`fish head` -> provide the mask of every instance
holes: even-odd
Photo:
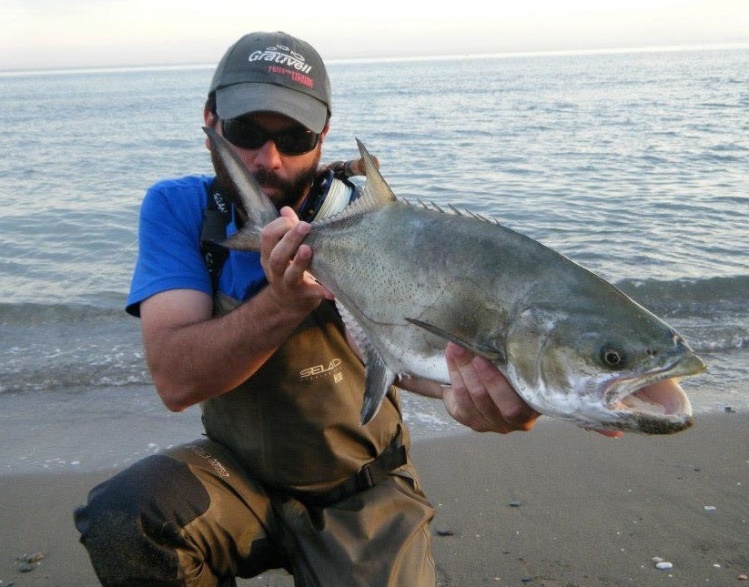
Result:
[[[622,309],[622,300],[612,307],[602,307],[597,311],[590,305],[555,310],[538,306],[521,312],[511,326],[506,343],[508,357],[507,376],[523,399],[539,412],[571,421],[588,429],[634,431],[649,434],[669,434],[689,428],[693,423],[691,403],[678,382],[679,378],[697,374],[707,369],[705,364],[673,328],[627,298]]]

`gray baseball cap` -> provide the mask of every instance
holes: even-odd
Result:
[[[321,57],[313,47],[304,41],[282,32],[254,32],[244,36],[229,48],[218,64],[211,83],[210,92],[215,92],[218,116],[223,119],[235,118],[251,112],[262,111],[275,112],[289,116],[314,132],[321,132],[331,111],[331,92],[329,78]]]

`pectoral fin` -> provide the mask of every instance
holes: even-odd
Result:
[[[408,322],[426,330],[434,335],[456,344],[477,355],[484,357],[493,362],[504,362],[504,355],[499,349],[460,338],[434,325],[415,319],[405,318]]]

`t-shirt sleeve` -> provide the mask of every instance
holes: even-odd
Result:
[[[148,190],[141,206],[139,226],[139,250],[126,308],[131,315],[140,316],[140,302],[160,292],[176,289],[193,289],[212,295],[211,280],[201,256],[199,244],[205,194],[205,184],[196,178],[191,181],[167,181],[157,184]]]

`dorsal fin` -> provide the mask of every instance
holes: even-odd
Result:
[[[323,218],[314,220],[312,225],[323,226],[334,223],[344,218],[367,213],[392,204],[399,201],[379,171],[374,159],[361,142],[357,139],[366,176],[366,183],[360,189],[360,197],[336,214]]]
[[[358,139],[356,139],[364,165],[366,180],[366,184],[363,190],[367,196],[371,199],[375,207],[380,207],[398,200],[381,174],[378,167],[362,142]]]

